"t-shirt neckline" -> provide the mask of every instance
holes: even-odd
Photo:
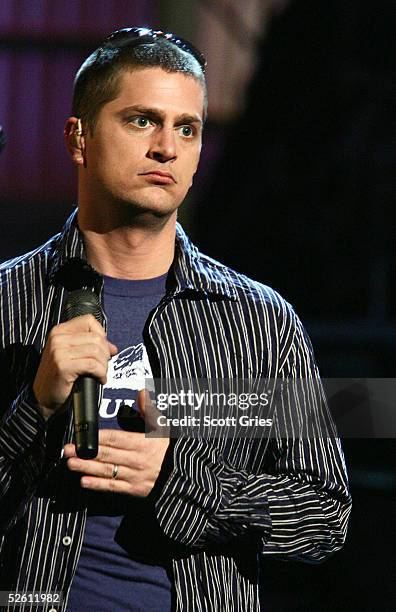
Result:
[[[133,279],[124,279],[116,278],[104,275],[104,293],[108,295],[127,297],[144,297],[154,295],[163,295],[166,291],[166,283],[168,272],[160,276],[148,279],[141,279],[137,280]]]

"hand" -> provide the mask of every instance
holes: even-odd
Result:
[[[53,327],[49,335],[41,357],[40,364],[33,385],[33,390],[43,416],[46,420],[56,412],[63,407],[70,394],[74,381],[81,375],[93,375],[101,384],[106,384],[107,369],[109,359],[118,352],[117,347],[107,340],[105,330],[92,315],[84,315]]]
[[[169,444],[169,437],[146,437],[145,433],[130,432],[113,429],[99,430],[99,445],[97,458],[90,460],[85,460],[77,458],[74,444],[67,444],[64,448],[64,454],[68,459],[67,464],[70,471],[82,472],[81,487],[92,490],[118,493],[141,497],[147,497],[153,488],[160,472],[164,457]],[[140,391],[138,397],[138,404],[141,415],[145,417],[145,391]],[[117,476],[113,477],[114,466],[118,467]]]

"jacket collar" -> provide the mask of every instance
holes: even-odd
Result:
[[[174,266],[174,272],[176,283],[176,293],[188,290],[208,294],[215,294],[232,299],[237,299],[237,294],[234,284],[230,278],[228,269],[224,266],[206,256],[201,254],[197,248],[189,239],[179,223],[176,223],[176,246]],[[61,284],[69,290],[85,285],[95,287],[98,291],[102,284],[102,276],[91,267],[87,260],[84,245],[83,235],[79,229],[77,221],[77,207],[67,220],[61,232],[57,235],[53,256],[50,261],[48,272],[48,279],[51,284]]]

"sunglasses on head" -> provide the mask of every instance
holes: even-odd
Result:
[[[182,38],[178,37],[171,33],[166,33],[162,31],[153,30],[148,28],[131,27],[118,30],[109,35],[101,45],[100,50],[105,48],[129,46],[136,46],[142,44],[149,43],[162,38],[167,40],[192,56],[197,60],[204,74],[207,62],[203,54],[190,43]]]

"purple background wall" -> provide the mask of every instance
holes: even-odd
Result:
[[[129,2],[88,0],[69,0],[65,2],[46,0],[2,0],[0,4],[0,123],[4,128],[8,142],[0,160],[0,190],[3,200],[21,201],[27,199],[44,203],[58,199],[62,201],[73,199],[75,195],[74,171],[66,156],[62,136],[64,120],[70,113],[71,93],[74,74],[84,58],[111,31],[130,24],[156,24],[155,2],[151,0]]]

